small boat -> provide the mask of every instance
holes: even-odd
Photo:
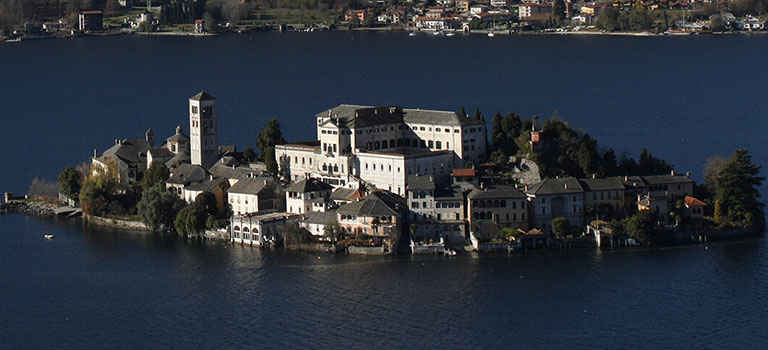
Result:
[[[450,37],[455,36],[455,33],[451,32],[449,33],[448,33],[444,36]]]
[[[410,34],[409,32],[409,36],[413,37],[417,35],[416,34],[415,32],[411,32]]]
[[[444,252],[444,254],[447,256],[456,256],[457,254],[455,250],[449,249]]]
[[[8,39],[4,41],[7,43],[18,43],[22,41],[22,38],[20,37],[18,37],[14,39]]]
[[[493,37],[496,35],[492,32],[490,32],[486,35],[489,37]]]
[[[442,31],[437,31],[433,32],[433,35],[439,35],[443,34]]]
[[[54,238],[54,235],[50,234],[48,234],[44,235],[45,240],[46,239],[50,239],[49,240]]]

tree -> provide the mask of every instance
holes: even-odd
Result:
[[[643,148],[640,156],[637,163],[637,167],[635,173],[637,175],[655,175],[668,174],[674,169],[670,164],[663,160],[655,157],[649,152],[644,148]]]
[[[256,156],[254,150],[250,147],[249,147],[244,150],[242,155],[243,159],[243,162],[247,162],[248,163],[252,162],[255,158]]]
[[[195,199],[193,205],[198,211],[202,212],[206,216],[211,215],[217,217],[219,214],[219,209],[217,203],[216,196],[210,192],[204,191],[199,194]]]
[[[503,127],[502,121],[502,117],[498,109],[495,114],[493,119],[492,140],[494,147],[498,147],[501,143],[503,141],[507,138],[507,134]]]
[[[716,197],[722,207],[721,211],[727,211],[729,220],[734,224],[738,224],[743,227],[764,227],[763,203],[757,201],[760,196],[759,189],[765,178],[758,176],[760,172],[760,166],[752,164],[751,157],[747,151],[743,149],[736,150],[717,178],[716,182],[718,190]]]
[[[636,31],[644,30],[652,28],[653,22],[647,9],[638,1],[636,3],[629,16],[629,29]]]
[[[105,15],[114,16],[118,14],[120,10],[120,6],[118,2],[118,0],[107,0],[106,2],[105,9],[104,13]]]
[[[333,220],[325,224],[324,229],[324,234],[327,239],[332,242],[336,242],[342,239],[344,233],[341,228],[337,220]]]
[[[571,233],[571,227],[569,221],[564,217],[558,217],[553,219],[551,223],[552,231],[555,236],[560,239],[564,238]]]
[[[177,233],[184,235],[188,235],[198,233],[205,229],[206,225],[206,216],[205,212],[196,206],[192,205],[184,208],[179,211],[174,220],[174,227]]]
[[[598,163],[601,158],[597,150],[597,142],[588,135],[586,133],[582,138],[579,148],[576,155],[579,165],[585,175],[595,174],[598,170]]]
[[[501,228],[498,232],[496,236],[496,239],[503,240],[511,240],[512,237],[516,237],[519,233],[516,229],[505,227],[506,228]]]
[[[209,12],[205,12],[203,16],[204,23],[206,32],[207,32],[211,33],[216,32],[217,28],[216,21],[212,14]]]
[[[268,148],[265,158],[266,168],[267,172],[271,174],[276,175],[278,172],[278,166],[276,161],[274,148]]]
[[[82,186],[82,176],[79,172],[72,168],[68,166],[59,174],[58,181],[58,192],[73,200],[77,198]]]
[[[54,182],[47,180],[43,178],[34,177],[28,189],[28,193],[31,197],[36,198],[47,200],[56,198],[58,190],[58,185]]]
[[[83,181],[79,195],[79,199],[84,215],[99,215],[104,212],[110,200],[114,195],[118,187],[117,162],[113,159],[106,160],[106,169],[99,165],[93,165],[87,178]]]
[[[617,168],[616,156],[614,151],[611,147],[608,151],[604,152],[598,164],[598,172],[601,176],[605,177],[622,175],[618,173]]]
[[[182,209],[184,205],[183,201],[174,194],[166,190],[160,183],[144,191],[140,200],[137,205],[138,214],[142,220],[151,230],[156,231],[161,229],[168,230],[172,228],[178,212]]]
[[[652,238],[656,232],[657,216],[655,212],[651,210],[642,210],[633,216],[629,217],[626,222],[625,230],[628,235],[637,239],[645,242]]]
[[[141,184],[142,189],[146,191],[148,189],[158,184],[164,184],[168,179],[170,175],[169,169],[167,167],[164,163],[155,161],[151,165],[147,171],[142,179]]]
[[[724,157],[720,156],[715,156],[708,159],[707,160],[704,171],[704,186],[709,193],[714,194],[718,194],[717,180],[722,171],[726,166],[728,159]]]
[[[554,21],[558,26],[562,26],[566,17],[566,8],[564,0],[555,0],[553,4],[552,17]]]
[[[276,145],[285,143],[281,130],[279,122],[274,118],[272,118],[267,123],[256,140],[257,147],[259,151],[259,159],[265,161],[268,153],[274,155],[273,147]]]
[[[618,21],[619,15],[619,11],[611,6],[601,8],[596,20],[596,24],[598,28],[607,31],[613,31],[618,29],[619,25]]]
[[[225,19],[233,26],[239,23],[245,14],[246,10],[245,5],[239,0],[228,0],[221,6],[221,12]]]

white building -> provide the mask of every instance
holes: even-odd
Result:
[[[297,220],[300,216],[281,213],[268,213],[266,214],[257,214],[235,215],[231,217],[230,234],[230,240],[234,243],[246,244],[254,246],[265,246],[270,245],[279,240],[280,235],[283,228]]]
[[[484,161],[486,150],[486,127],[484,121],[459,115],[455,112],[407,109],[396,106],[378,107],[347,105],[341,105],[316,115],[317,141],[276,146],[276,157],[281,175],[289,180],[294,181],[309,177],[317,178],[335,187],[344,186],[362,180],[379,188],[404,195],[407,175],[433,175],[450,174],[453,169]]]
[[[332,193],[333,187],[323,182],[316,179],[304,179],[289,186],[286,190],[286,206],[289,213],[303,214],[311,212],[324,212],[328,209],[331,202],[330,198]]]

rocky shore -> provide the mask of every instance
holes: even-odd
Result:
[[[30,215],[45,216],[56,216],[55,209],[58,207],[52,203],[44,202],[16,201],[11,201],[4,203],[0,203],[0,214],[11,213],[21,213]]]

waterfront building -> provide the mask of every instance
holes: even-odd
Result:
[[[620,218],[626,216],[625,199],[625,193],[626,187],[624,182],[620,178],[614,177],[612,178],[602,178],[580,179],[579,182],[585,192],[584,205],[587,212],[594,215],[586,218],[588,221],[596,219],[595,215],[599,215],[603,218]]]
[[[545,4],[526,2],[528,3],[522,3],[518,8],[518,16],[522,19],[536,16],[540,14],[546,14],[552,12],[552,4]]]
[[[656,213],[658,222],[661,225],[665,225],[670,224],[670,208],[671,208],[668,196],[655,194],[650,194],[643,196],[639,196],[637,202],[637,211],[651,210]]]
[[[184,199],[188,197],[184,192],[185,188],[193,183],[202,182],[209,178],[211,175],[206,169],[198,165],[186,164],[181,164],[170,174],[169,178],[166,182],[166,188],[171,190],[176,193],[179,197]]]
[[[584,190],[577,179],[570,177],[566,178],[551,178],[545,179],[529,187],[525,192],[532,207],[533,223],[533,227],[546,232],[551,232],[551,224],[552,220],[558,217],[565,217],[569,222],[572,227],[583,228]]]
[[[467,196],[467,206],[468,218],[471,226],[477,223],[493,224],[499,228],[512,228],[525,230],[529,229],[530,212],[526,194],[513,186],[485,186],[481,188],[474,188]]]
[[[94,155],[92,159],[92,164],[108,173],[111,164],[116,167],[117,173],[118,183],[124,187],[128,187],[131,185],[140,181],[147,168],[147,154],[152,147],[152,133],[149,129],[143,138],[116,139],[115,144],[100,155],[94,149]]]
[[[285,199],[288,213],[302,214],[312,212],[324,212],[331,208],[331,195],[333,187],[317,179],[304,179],[289,186],[285,192]]]
[[[233,185],[227,191],[227,196],[230,210],[236,215],[272,210],[279,210],[284,208],[282,187],[274,178],[267,174],[263,174],[256,177],[251,177],[243,179],[237,179]]]
[[[337,223],[337,213],[336,209],[329,209],[328,211],[322,212],[308,212],[302,215],[298,221],[299,227],[305,228],[314,236],[318,239],[324,241],[331,241],[331,238],[325,235],[325,229],[326,225]]]
[[[218,130],[216,100],[204,91],[202,91],[189,99],[190,142],[191,156],[191,164],[200,165],[207,168],[214,164],[218,158],[218,139],[217,134]]]
[[[254,246],[269,246],[273,245],[280,240],[280,232],[282,228],[294,223],[301,217],[294,215],[276,212],[268,213],[251,213],[231,216],[230,233],[230,241],[234,243],[246,244]]]
[[[316,115],[317,141],[293,143],[276,146],[275,152],[281,176],[291,181],[296,181],[309,177],[317,178],[335,187],[345,186],[362,180],[378,188],[404,195],[407,175],[448,175],[455,168],[480,162],[485,159],[486,129],[483,121],[458,115],[454,112],[406,109],[397,106],[377,107],[349,105],[341,105]]]
[[[703,218],[703,214],[704,208],[708,205],[700,200],[691,196],[686,196],[684,199],[684,204],[686,209],[685,214],[688,218],[699,219]]]
[[[464,201],[462,189],[457,186],[451,187],[444,184],[448,180],[438,179],[432,176],[411,176],[409,181],[406,201],[410,210],[409,217],[411,224],[410,233],[415,241],[431,241],[436,242],[442,240],[446,242],[462,242],[465,237],[465,228]]]
[[[401,197],[388,192],[378,191],[369,194],[364,198],[358,201],[352,202],[342,206],[337,211],[337,219],[341,228],[347,237],[356,237],[362,235],[373,237],[374,241],[379,243],[383,240],[399,237],[401,233],[399,225],[402,224],[407,208]]]

